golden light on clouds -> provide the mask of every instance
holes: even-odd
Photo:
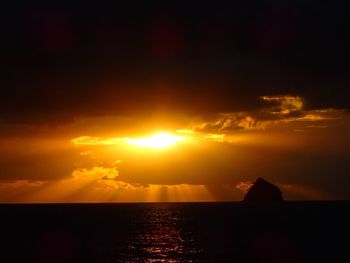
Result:
[[[239,182],[235,187],[245,193],[252,187],[253,183],[254,182],[248,181],[244,181],[246,182]]]
[[[114,179],[119,176],[119,174],[118,170],[114,167],[109,168],[109,167],[96,166],[91,169],[83,168],[81,168],[74,170],[72,174],[73,178],[78,179],[84,178],[95,179]]]
[[[284,184],[284,191],[294,198],[318,199],[328,189],[299,188],[304,182],[293,181],[294,175],[299,175],[302,168],[315,176],[324,170],[342,172],[348,164],[345,160],[348,156],[348,133],[350,118],[346,111],[337,109],[304,109],[304,99],[299,96],[265,96],[260,98],[268,104],[262,108],[244,112],[224,112],[205,115],[179,117],[171,115],[157,118],[134,117],[126,120],[118,117],[101,117],[77,120],[74,125],[61,127],[50,138],[36,139],[7,140],[2,146],[4,152],[0,159],[3,176],[16,179],[0,183],[0,202],[88,202],[92,201],[111,202],[205,201],[218,200],[239,200],[249,188],[257,175],[281,182],[288,181],[292,186]],[[311,153],[320,166],[311,166],[305,161]],[[23,163],[18,167],[13,160]]]
[[[128,137],[120,138],[103,138],[88,136],[83,136],[75,138],[70,141],[75,145],[114,145],[122,143],[133,146],[144,148],[154,148],[152,149],[166,148],[174,145],[177,143],[185,140],[185,136],[181,136],[173,135],[169,133],[157,133],[148,137],[132,138]]]
[[[91,177],[77,179],[75,178],[69,178],[57,181],[49,182],[33,182],[22,180],[20,181],[0,183],[0,190],[6,191],[10,201],[15,202],[31,203],[44,202],[99,202],[182,202],[205,201],[215,201],[214,196],[210,193],[205,185],[201,185],[179,184],[175,185],[153,184],[145,185],[128,183],[123,181],[91,178]],[[2,201],[9,201],[3,198]]]
[[[223,143],[224,141],[224,139],[225,135],[223,134],[207,134],[203,136],[205,140],[210,141],[219,142]]]
[[[146,148],[165,148],[174,145],[179,142],[183,141],[186,138],[182,136],[177,136],[165,133],[160,133],[147,137],[139,138],[135,139],[127,138],[124,139],[126,143],[136,146]]]
[[[71,144],[72,143],[76,145],[114,145],[119,143],[123,141],[122,140],[121,138],[102,138],[90,136],[80,136],[82,137],[78,137],[71,140]]]
[[[296,96],[285,95],[283,96],[262,96],[261,99],[268,102],[277,104],[276,111],[272,113],[287,115],[285,114],[289,114],[294,111],[299,111],[303,110],[304,104],[303,98]]]

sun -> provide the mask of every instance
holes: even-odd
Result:
[[[158,133],[148,137],[136,138],[137,139],[131,138],[125,138],[125,142],[130,145],[146,148],[156,148],[154,149],[166,148],[175,145],[175,144],[184,140],[184,137],[180,136],[177,136],[166,133]]]

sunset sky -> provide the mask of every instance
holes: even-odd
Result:
[[[166,201],[216,201],[241,200],[252,182],[258,177],[262,177],[280,187],[287,200],[329,200],[350,198],[350,115],[349,42],[347,38],[350,21],[348,14],[349,4],[331,4],[327,1],[243,1],[146,1],[142,4],[134,1],[50,1],[50,5],[32,1],[6,4],[1,14],[0,133],[0,202],[143,202]]]

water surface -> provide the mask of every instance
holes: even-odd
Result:
[[[2,258],[10,258],[10,262],[172,262],[176,263],[185,262],[340,262],[348,258],[346,241],[349,237],[350,202],[289,202],[279,205],[258,206],[227,202],[228,203],[166,203],[144,204],[59,204],[25,205],[0,205],[1,225]]]

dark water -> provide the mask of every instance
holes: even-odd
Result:
[[[238,203],[180,203],[158,204],[88,204],[46,205],[0,205],[1,226],[1,249],[0,262],[177,262],[349,262],[350,228],[350,202],[289,202],[280,205],[268,206],[245,205]]]

